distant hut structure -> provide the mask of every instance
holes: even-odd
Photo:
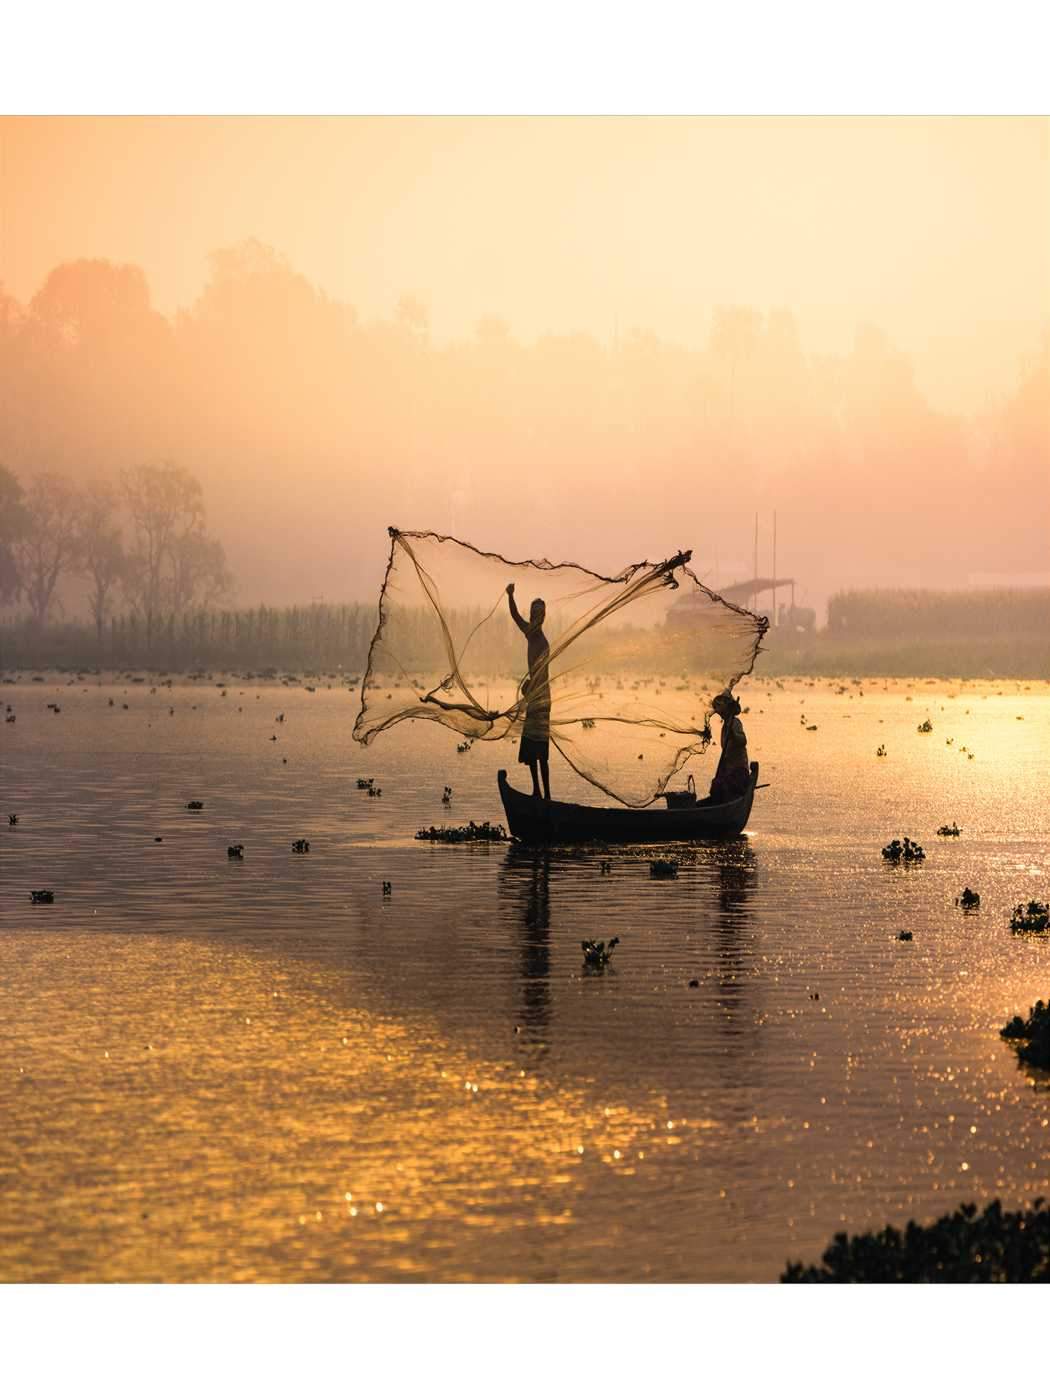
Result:
[[[795,578],[755,577],[714,590],[726,601],[755,611],[758,600],[762,594],[772,593],[775,613],[774,625],[790,627],[800,631],[813,631],[816,621],[815,609],[797,606],[795,602]],[[667,626],[675,629],[688,627],[690,623],[690,611],[701,604],[696,595],[688,595],[675,601],[668,610]],[[776,608],[776,590],[790,587],[790,603]]]

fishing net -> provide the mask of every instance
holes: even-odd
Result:
[[[610,579],[575,564],[552,564],[545,560],[513,562],[450,537],[391,529],[391,549],[353,737],[364,744],[405,719],[436,722],[462,735],[462,742],[519,740],[533,705],[533,720],[549,698],[549,738],[559,754],[589,784],[631,807],[645,807],[664,790],[673,774],[710,743],[710,698],[753,668],[767,620],[726,602],[703,585],[688,566],[689,553],[680,553],[658,564],[638,563]],[[549,645],[545,665],[528,670],[527,637],[511,615],[506,585],[513,584],[518,613],[527,625],[533,599],[546,603],[541,633]]]

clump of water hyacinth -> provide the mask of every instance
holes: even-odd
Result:
[[[584,964],[589,967],[603,967],[607,964],[614,949],[620,941],[618,937],[613,937],[607,944],[603,941],[596,942],[582,939],[581,945],[584,955]]]
[[[455,827],[437,827],[433,826],[417,831],[415,839],[452,844],[468,842],[505,842],[511,840],[502,824],[493,824],[487,821],[480,824],[472,821],[465,826]]]
[[[932,733],[933,729],[932,723],[927,717],[921,724],[917,726],[917,732],[924,734]]]
[[[1050,929],[1050,905],[1037,901],[1030,901],[1027,905],[1018,904],[1011,915],[1010,928],[1014,933],[1044,933]]]
[[[927,1227],[910,1220],[903,1232],[889,1225],[881,1231],[852,1236],[838,1232],[817,1266],[789,1263],[780,1280],[787,1283],[997,1283],[1050,1282],[1050,1212],[1041,1196],[1029,1211],[1005,1212],[997,1198],[979,1215],[975,1204],[965,1204]]]
[[[896,863],[904,862],[908,863],[921,861],[926,858],[924,849],[905,835],[902,841],[895,838],[881,851],[884,859]]]
[[[1040,1000],[1031,1009],[1027,1021],[1017,1015],[999,1032],[1003,1038],[1012,1040],[1020,1062],[1042,1069],[1050,1069],[1050,1005]]]
[[[955,902],[958,905],[965,910],[969,910],[977,908],[980,904],[980,895],[975,891],[966,886]]]
[[[943,837],[957,837],[961,834],[960,829],[955,822],[950,825],[944,824],[938,828],[936,834]]]
[[[650,877],[654,879],[676,879],[678,874],[678,861],[673,859],[658,859],[650,861]]]

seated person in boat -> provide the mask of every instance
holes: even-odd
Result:
[[[713,711],[722,721],[720,760],[711,786],[711,801],[715,804],[732,801],[746,791],[751,778],[746,737],[739,715],[741,710],[740,702],[726,689],[716,696],[712,702]]]
[[[549,681],[549,644],[543,632],[546,608],[544,600],[539,598],[532,600],[528,623],[519,614],[514,597],[514,583],[509,583],[506,589],[511,615],[516,625],[526,635],[529,673],[523,685],[523,693],[526,703],[523,730],[519,748],[518,761],[528,765],[532,778],[534,797],[540,798],[540,777],[542,777],[543,797],[550,802],[549,767],[549,746],[551,697]]]

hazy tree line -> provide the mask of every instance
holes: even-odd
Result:
[[[29,635],[38,634],[62,611],[61,586],[70,579],[78,580],[92,620],[98,657],[107,627],[119,605],[128,612],[127,624],[140,632],[148,655],[157,634],[166,628],[169,635],[195,611],[199,612],[228,594],[233,584],[221,543],[207,532],[202,483],[189,471],[170,462],[125,468],[114,483],[100,478],[80,488],[59,472],[39,472],[24,485],[12,471],[0,464],[0,605],[24,604]]]
[[[196,606],[163,612],[148,634],[144,608],[97,612],[93,623],[60,619],[43,628],[23,623],[0,624],[0,671],[13,672],[30,668],[249,671],[341,672],[345,676],[363,673],[378,619],[376,604],[314,604],[301,606],[241,608]],[[1050,673],[1050,589],[941,592],[918,590],[850,590],[830,599],[828,627],[817,633],[799,634],[787,627],[771,630],[765,640],[758,673],[984,676],[1044,677]],[[614,628],[603,650],[587,649],[587,672],[712,673],[703,640],[669,628],[632,629]],[[446,666],[447,656],[429,610],[401,609],[396,622],[396,656],[409,679],[420,684]],[[473,639],[465,659],[468,677],[519,674],[524,662],[520,635],[507,618],[497,617]],[[481,621],[483,609],[450,609],[445,617],[459,650]],[[388,660],[382,666],[388,683],[398,672]]]
[[[831,598],[828,606],[827,633],[840,639],[847,636],[861,639],[904,638],[910,640],[944,638],[987,638],[1006,633],[1016,638],[1030,637],[1050,640],[1050,588],[1034,588],[1022,590],[996,589],[950,591],[907,589],[842,591]]]
[[[216,253],[200,298],[171,318],[154,310],[143,271],[95,260],[60,265],[25,306],[0,292],[0,459],[26,483],[42,475],[64,475],[81,488],[145,461],[192,462],[246,599],[371,598],[382,571],[386,525],[443,529],[527,558],[540,551],[613,569],[661,547],[692,546],[701,560],[748,558],[754,508],[778,506],[783,565],[802,578],[964,583],[969,572],[1044,570],[1050,505],[1050,340],[1018,369],[1015,391],[960,416],[936,411],[917,386],[907,357],[876,327],[861,328],[848,352],[832,355],[807,354],[791,312],[728,306],[714,312],[703,348],[687,350],[637,328],[601,340],[587,333],[547,334],[526,345],[496,316],[482,317],[469,337],[440,345],[431,338],[426,301],[406,296],[388,320],[365,322],[350,305],[324,295],[267,248],[252,242]],[[599,539],[603,557],[590,560],[590,538]]]

